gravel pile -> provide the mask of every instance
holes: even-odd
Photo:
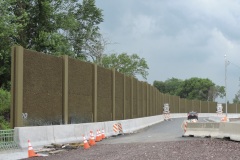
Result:
[[[153,160],[151,159],[158,160],[240,160],[240,142],[237,142],[219,139],[193,139],[193,140],[165,142],[147,143],[120,144],[98,144],[94,146],[87,150],[81,148],[67,152],[56,155],[52,155],[47,157],[39,157],[31,158],[31,160]]]

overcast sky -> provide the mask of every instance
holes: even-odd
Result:
[[[119,53],[126,52],[129,54],[137,53],[140,57],[145,58],[149,66],[149,73],[147,82],[152,85],[154,80],[164,81],[173,77],[184,80],[194,77],[203,78],[208,78],[213,81],[216,85],[225,86],[225,60],[224,55],[227,54],[227,60],[231,62],[227,67],[227,99],[231,102],[237,92],[240,88],[240,20],[240,0],[96,0],[97,7],[103,9],[104,21],[100,26],[102,34],[112,42],[117,43],[107,46],[106,53]],[[226,101],[223,99],[218,102]]]

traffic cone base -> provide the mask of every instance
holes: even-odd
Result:
[[[92,146],[96,144],[95,141],[94,136],[92,131],[90,131],[90,134],[89,145]]]
[[[28,158],[34,157],[38,157],[39,155],[35,153],[32,146],[31,145],[30,140],[28,140]]]
[[[84,143],[84,149],[89,149],[90,147],[85,137],[83,135]]]
[[[96,140],[94,141],[99,142],[101,141],[99,134],[99,131],[97,130],[96,136]]]
[[[228,116],[226,116],[222,118],[221,121],[224,122],[228,122],[230,120],[226,117]]]
[[[105,133],[103,129],[102,130],[102,139],[103,139],[107,138],[105,137]]]

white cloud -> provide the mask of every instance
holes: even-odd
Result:
[[[212,80],[215,84],[224,86],[224,56],[226,53],[229,60],[240,66],[239,58],[240,48],[240,1],[236,0],[180,0],[176,1],[170,0],[161,1],[157,0],[123,0],[119,1],[107,0],[96,0],[98,7],[104,9],[104,21],[101,27],[102,31],[107,34],[112,41],[118,43],[109,47],[109,51],[113,50],[119,53],[123,52],[132,53],[137,53],[146,59],[150,67],[148,81],[150,84],[155,80],[159,80],[163,81],[173,77],[183,79],[194,77],[208,78]],[[240,69],[231,64],[228,68],[228,90],[230,102],[233,99],[234,95],[240,88],[238,84],[240,73]]]

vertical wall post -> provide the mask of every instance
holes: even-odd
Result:
[[[130,114],[130,118],[133,118],[133,77],[131,77],[131,103]]]
[[[155,115],[159,114],[157,112],[157,92],[158,94],[156,87],[155,89]]]
[[[69,56],[65,55],[63,57],[63,120],[64,124],[68,124],[69,123],[68,108],[68,57]]]
[[[136,93],[137,101],[136,99],[137,104],[136,102],[137,108],[136,106],[137,110],[137,117],[135,118],[139,118],[140,116],[139,110],[140,112],[139,105],[139,99],[140,101],[139,94],[139,89],[140,85],[139,87],[139,81],[135,82],[137,83],[136,86],[137,86],[136,91],[137,89]]]
[[[18,127],[22,127],[23,125],[23,120],[22,116],[23,110],[23,55],[24,51],[23,47],[19,46],[15,46],[13,47],[12,48],[12,53],[11,72],[11,96],[12,94],[11,101],[11,111],[10,115],[11,119],[10,121],[11,125],[11,128]]]
[[[146,102],[147,100],[147,104],[146,107],[147,105],[146,110],[146,116],[149,116],[149,88],[147,83],[146,82],[147,94],[147,98]]]
[[[178,100],[178,113],[180,113],[180,104],[181,106],[180,100],[181,100],[179,95]]]
[[[207,102],[208,106],[208,114],[209,112],[209,101],[207,101],[208,103]]]
[[[237,106],[237,102],[236,105],[236,113],[238,113]]]
[[[186,104],[186,99],[184,97],[185,109],[185,113],[187,113],[187,110],[188,106]]]
[[[113,67],[112,72],[112,109],[113,115],[112,120],[115,120],[116,118],[116,113],[115,98],[115,93],[116,95],[115,90],[115,78],[116,80],[115,75],[115,70]]]
[[[200,99],[200,113],[202,113],[202,101]]]
[[[144,107],[145,109],[144,98],[146,97],[144,97],[146,90],[143,82],[141,82],[142,88],[142,117],[143,117],[147,116],[145,114],[145,112]]]
[[[156,91],[156,115],[159,115],[159,92],[157,88]]]
[[[158,114],[158,90],[156,89],[155,88],[156,92],[155,90],[156,94],[156,110],[155,108],[156,112],[155,110],[157,116]]]
[[[94,64],[93,69],[93,122],[97,122],[97,64]]]
[[[14,77],[15,71],[15,53],[16,47],[12,47],[11,50],[11,99],[10,114],[10,127],[13,129],[15,126],[15,116],[14,112],[15,102],[14,100],[15,96],[15,84],[14,86],[15,79],[15,75]]]
[[[122,103],[124,104],[123,111],[123,119],[126,119],[126,77],[124,73],[124,79],[123,92],[124,92],[123,95],[124,98],[123,99],[124,102]]]
[[[192,107],[192,111],[194,111],[194,109],[193,106],[194,108],[193,101],[193,100],[191,100]]]

